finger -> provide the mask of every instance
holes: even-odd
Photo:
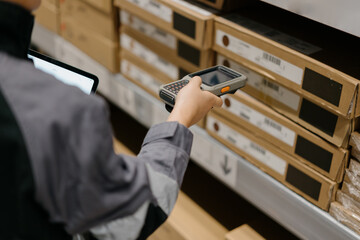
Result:
[[[219,97],[215,95],[214,94],[207,91],[204,91],[204,94],[207,95],[207,99],[211,102],[212,102],[214,107],[221,107],[223,103],[223,100]]]
[[[215,99],[214,107],[221,107],[223,103],[223,102],[222,98],[216,96]]]
[[[199,88],[202,82],[201,78],[198,76],[196,76],[192,78],[190,82],[192,84],[194,84],[198,86]]]

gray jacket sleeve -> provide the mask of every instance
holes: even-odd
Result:
[[[107,108],[98,100],[91,108],[85,108],[78,111],[78,118],[69,130],[67,139],[62,133],[56,136],[57,132],[56,128],[52,130],[57,143],[63,146],[53,147],[53,153],[59,156],[51,162],[35,163],[39,177],[38,182],[39,188],[37,192],[38,199],[49,212],[52,220],[65,223],[66,230],[71,234],[83,232],[97,225],[93,232],[99,239],[105,236],[121,236],[121,239],[129,239],[144,238],[165,220],[172,209],[188,162],[192,141],[192,133],[185,127],[175,122],[163,123],[152,127],[145,138],[141,151],[137,157],[122,155],[116,155],[113,150],[112,133],[108,118]],[[116,219],[119,221],[102,225]],[[116,228],[115,232],[109,229]],[[107,228],[111,231],[103,231]],[[64,157],[59,157],[64,153]]]
[[[142,163],[145,165],[147,179],[139,181],[148,181],[148,187],[150,191],[150,196],[143,200],[141,206],[137,205],[136,211],[129,215],[120,217],[114,221],[92,228],[91,232],[99,239],[113,240],[118,239],[144,239],[154,231],[158,226],[164,222],[174,206],[188,161],[192,140],[192,135],[186,127],[174,122],[169,123],[163,123],[152,127],[149,131],[143,143],[141,151],[137,158]]]
[[[188,162],[192,141],[192,133],[185,127],[175,122],[167,122],[151,127],[144,141],[141,152],[135,157],[115,154],[113,150],[112,131],[109,121],[109,113],[105,102],[98,97],[85,95],[78,89],[65,85],[49,75],[34,69],[33,65],[27,62],[1,56],[4,71],[0,71],[0,85],[22,131],[30,158],[36,187],[35,198],[48,211],[51,221],[64,224],[68,233],[72,234],[79,233],[92,229],[94,234],[100,237],[106,235],[105,229],[110,229],[115,225],[122,239],[144,238],[166,219],[174,204]]]

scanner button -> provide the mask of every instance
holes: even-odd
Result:
[[[221,93],[222,93],[226,92],[230,90],[230,87],[228,86],[226,87],[225,87],[221,89]]]

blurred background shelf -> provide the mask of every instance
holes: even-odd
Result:
[[[273,5],[284,9],[316,21],[359,37],[360,37],[360,17],[359,13],[360,9],[360,2],[356,0],[346,0],[342,1],[332,0],[316,0],[318,1],[306,0],[301,1],[297,0],[290,0],[286,1],[278,0],[261,0]]]

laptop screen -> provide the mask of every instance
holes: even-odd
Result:
[[[99,80],[95,75],[89,73],[66,64],[31,50],[30,49],[27,57],[33,61],[35,68],[43,71],[53,76],[59,80],[69,85],[75,86],[77,87],[87,94],[95,93]]]

